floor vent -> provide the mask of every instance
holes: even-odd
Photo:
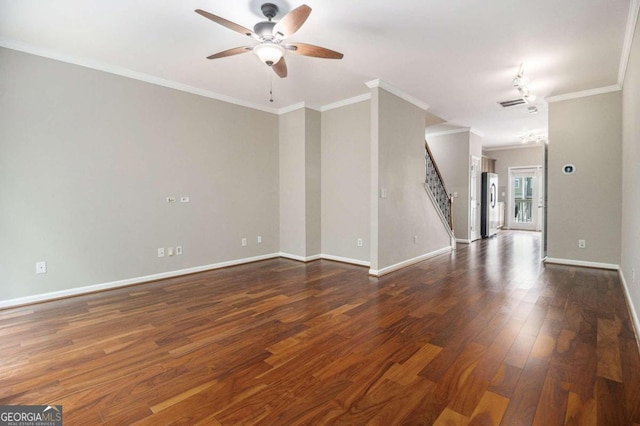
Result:
[[[500,105],[504,108],[512,107],[515,106],[524,104],[528,103],[522,98],[518,98],[516,99],[499,102]]]

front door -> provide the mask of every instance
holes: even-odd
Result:
[[[540,167],[532,167],[530,168],[509,168],[509,207],[508,220],[510,229],[532,230],[541,231],[539,209],[541,192],[539,187],[540,177]]]

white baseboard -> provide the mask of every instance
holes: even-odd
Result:
[[[371,262],[355,259],[332,255],[326,254],[321,254],[305,257],[282,252],[279,253],[280,257],[303,262],[309,262],[320,259],[330,260],[339,262],[352,264],[360,266],[364,266],[369,267]]]
[[[620,269],[619,265],[614,264],[584,261],[570,259],[552,258],[548,257],[545,259],[545,263],[558,264],[562,265],[586,267],[602,269],[616,270]]]
[[[320,259],[321,255],[319,254],[311,256],[306,256],[308,257],[287,253],[283,252],[279,252],[279,257],[281,257],[285,258],[302,262],[309,262]]]
[[[396,264],[377,270],[369,269],[369,275],[378,277],[395,271],[420,262],[439,255],[452,252],[452,246],[448,246],[437,250]]]
[[[636,311],[630,295],[626,280],[623,273],[621,269],[619,269],[619,274],[622,284],[628,308],[630,313],[635,335],[637,343],[640,351],[640,320]]]
[[[69,297],[127,286],[194,273],[217,269],[264,260],[280,257],[280,253],[273,253],[249,258],[245,258],[190,268],[161,273],[105,283],[63,290],[29,296],[6,300],[0,300],[0,309],[30,304]]]
[[[467,244],[469,244],[473,241],[466,239],[455,239],[456,243]]]
[[[339,262],[352,264],[360,266],[370,267],[370,262],[356,259],[348,258],[337,256],[325,254],[322,254],[321,257],[323,259],[335,261]]]

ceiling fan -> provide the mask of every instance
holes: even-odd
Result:
[[[253,31],[223,18],[197,8],[195,12],[219,24],[239,33],[253,38],[259,41],[259,44],[252,46],[243,46],[230,49],[213,54],[206,58],[211,59],[216,59],[253,51],[260,59],[264,63],[273,69],[279,77],[283,78],[287,76],[287,67],[284,56],[285,52],[289,52],[300,55],[329,59],[341,59],[343,54],[326,48],[304,43],[283,43],[284,39],[294,34],[304,23],[311,12],[311,8],[306,5],[300,6],[288,13],[277,22],[272,21],[279,11],[278,7],[271,3],[266,3],[261,6],[261,11],[268,20],[259,22],[255,25]]]

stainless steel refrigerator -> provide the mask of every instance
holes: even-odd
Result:
[[[481,180],[481,235],[483,238],[487,238],[497,234],[499,219],[499,214],[497,205],[498,175],[494,173],[487,172],[483,172]]]

